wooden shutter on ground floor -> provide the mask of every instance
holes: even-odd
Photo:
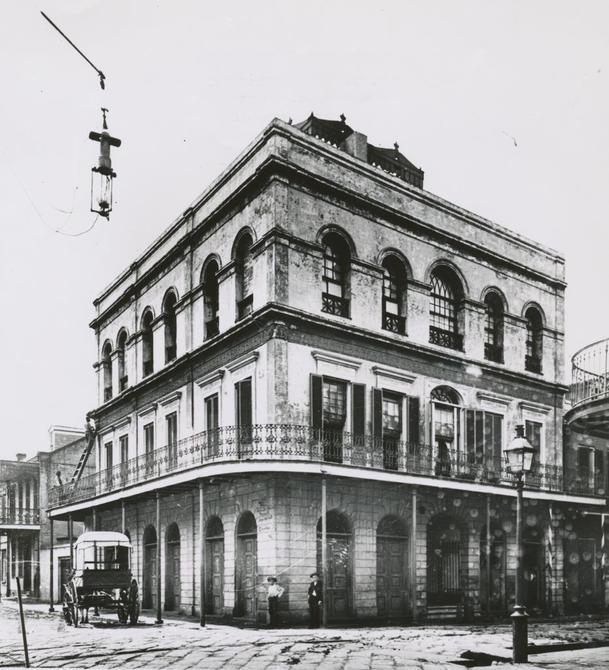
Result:
[[[312,374],[310,376],[310,419],[311,427],[317,429],[322,429],[322,377],[318,375]]]

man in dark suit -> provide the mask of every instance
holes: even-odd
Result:
[[[321,615],[323,604],[323,593],[322,584],[317,573],[315,572],[310,575],[311,581],[308,591],[308,603],[310,615],[310,628],[319,628],[321,623]]]

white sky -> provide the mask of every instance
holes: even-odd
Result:
[[[128,0],[4,0],[0,5],[0,215],[3,233],[0,245],[1,458],[47,449],[50,423],[81,425],[86,411],[95,406],[95,339],[87,325],[93,316],[92,299],[154,239],[274,116],[301,121],[313,110],[321,117],[334,118],[345,112],[349,125],[367,134],[371,143],[390,147],[397,139],[404,154],[425,170],[425,188],[567,255],[567,356],[590,341],[609,336],[609,313],[605,291],[609,285],[607,182],[609,178],[609,3],[602,1],[375,0],[208,2]],[[88,210],[90,172],[99,148],[87,139],[89,130],[99,130],[101,104],[110,108],[110,132],[124,141],[113,153],[117,198],[110,222],[100,221],[90,233],[74,238],[52,232],[56,227],[75,234],[93,222]],[[42,8],[107,75],[107,90],[101,92],[95,73],[39,15]]]

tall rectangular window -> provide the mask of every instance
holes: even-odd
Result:
[[[218,393],[205,398],[205,423],[208,453],[208,457],[212,457],[217,456],[219,441],[219,402]]]
[[[466,410],[466,443],[467,465],[484,466],[486,472],[491,479],[497,479],[500,475],[503,450],[503,416],[492,412],[473,410]]]
[[[121,475],[122,483],[124,486],[127,478],[128,462],[128,435],[124,435],[119,437],[120,460],[121,466]]]
[[[237,429],[238,433],[237,437],[238,451],[238,458],[248,454],[251,449],[252,437],[252,419],[253,415],[252,408],[252,379],[250,377],[235,383],[235,410]]]
[[[124,435],[119,438],[120,456],[121,464],[126,464],[128,460],[128,435]]]
[[[542,432],[543,424],[540,422],[525,420],[525,426],[526,438],[535,450],[533,458],[533,463],[539,464],[541,450]]]
[[[323,430],[324,460],[340,463],[343,457],[343,431],[347,416],[347,384],[341,381],[324,377],[322,385],[322,414]]]
[[[113,442],[109,442],[104,444],[105,454],[105,466],[108,471],[113,467]]]
[[[178,431],[177,420],[177,412],[172,412],[165,417],[166,423],[166,435],[169,464],[169,470],[177,465],[177,435]]]
[[[143,429],[144,433],[145,458],[146,468],[146,473],[149,477],[154,469],[154,425],[152,422],[145,425]]]

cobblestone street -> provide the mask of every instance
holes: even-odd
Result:
[[[203,630],[192,620],[171,620],[158,627],[150,617],[144,616],[136,627],[122,626],[112,617],[91,618],[92,623],[75,629],[64,624],[59,613],[49,614],[43,605],[27,605],[26,622],[32,667],[109,668],[171,667],[176,669],[197,667],[259,670],[288,667],[355,670],[393,668],[417,668],[423,670],[464,667],[457,663],[465,652],[484,653],[507,660],[511,653],[511,631],[508,625],[483,626],[424,626],[411,628],[339,629],[318,630],[296,629],[267,631],[209,625]],[[583,643],[587,645],[609,643],[608,621],[531,624],[529,641],[536,646]],[[529,668],[606,668],[609,664],[609,646],[581,650],[531,654]],[[4,601],[0,606],[0,668],[24,666],[16,603]]]

